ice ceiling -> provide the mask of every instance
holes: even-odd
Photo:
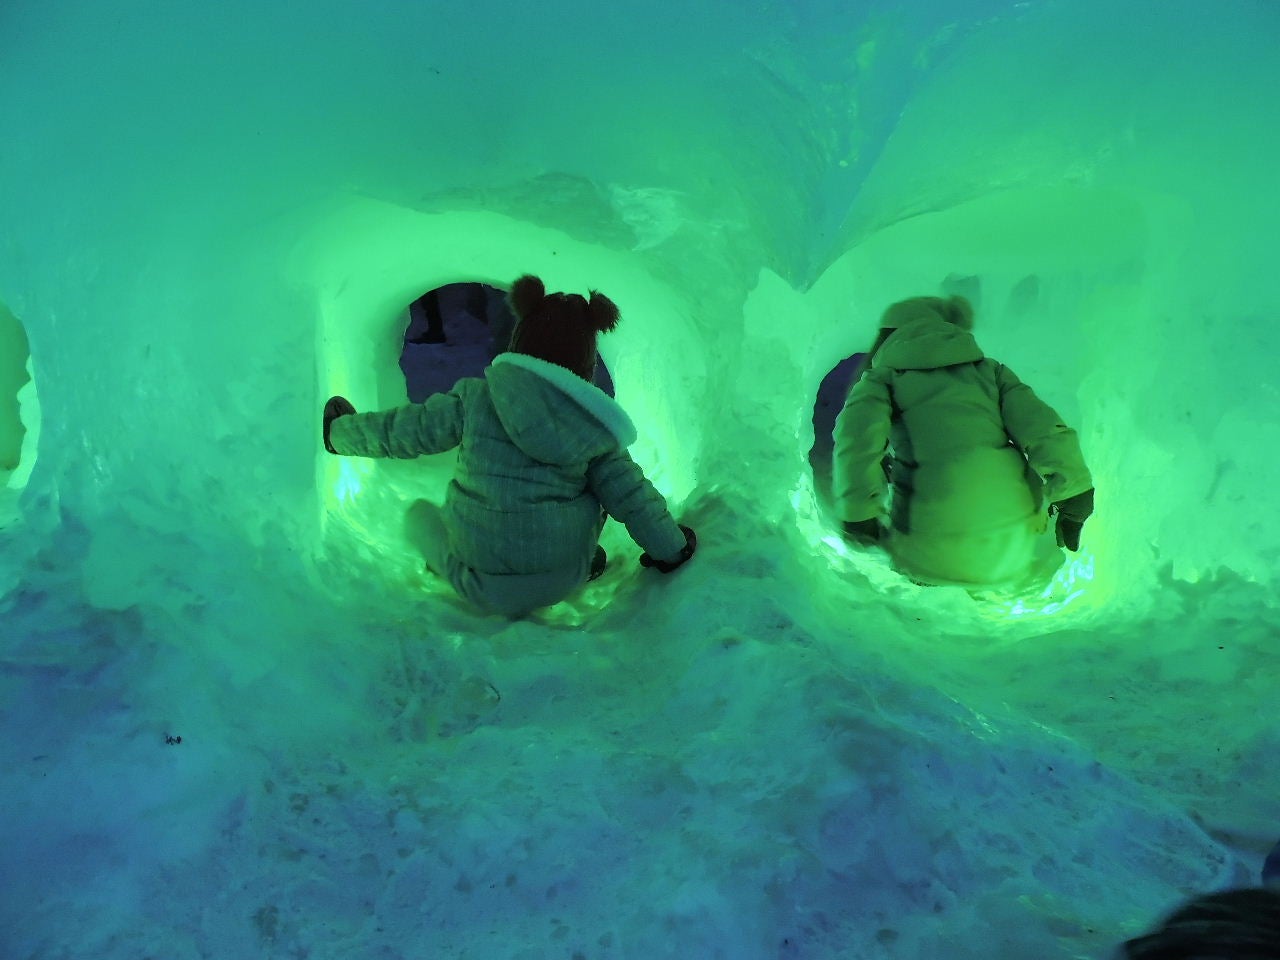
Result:
[[[704,536],[698,563],[734,582],[784,568],[808,605],[836,614],[845,603],[908,645],[1041,636],[1164,615],[1186,585],[1225,576],[1260,609],[1274,603],[1280,531],[1277,256],[1280,10],[1266,2],[795,2],[317,3],[312,4],[10,1],[0,10],[0,476],[7,485],[0,595],[49,591],[175,647],[194,643],[211,662],[225,654],[240,690],[321,651],[415,631],[428,639],[497,630],[423,590],[397,528],[405,497],[432,492],[449,464],[354,464],[325,456],[316,433],[323,399],[342,392],[363,409],[400,402],[401,311],[425,289],[460,280],[506,285],[522,271],[541,274],[551,288],[603,290],[622,307],[623,324],[602,346],[622,402],[641,428],[635,456]],[[1086,529],[1089,588],[1057,623],[976,612],[945,599],[914,617],[887,570],[829,544],[806,464],[814,393],[833,365],[870,342],[874,317],[893,298],[949,290],[967,292],[978,306],[978,339],[1077,425],[1098,486],[1098,515]],[[630,570],[591,603],[548,620],[589,631],[610,598],[639,604],[641,583]],[[321,610],[384,611],[386,625],[352,634]],[[328,706],[334,726],[350,720],[358,705]],[[0,654],[22,643],[0,623]]]

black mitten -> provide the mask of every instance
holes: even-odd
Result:
[[[1063,547],[1072,552],[1078,551],[1081,533],[1084,522],[1091,516],[1094,508],[1094,488],[1055,503],[1051,507],[1051,513],[1057,513],[1055,529],[1058,546]]]
[[[683,525],[679,526],[686,538],[686,544],[675,561],[663,561],[654,559],[646,552],[641,555],[640,562],[642,566],[655,568],[665,574],[672,572],[692,557],[696,549],[696,536],[693,530],[689,527]]]
[[[877,517],[860,521],[845,521],[843,525],[844,535],[847,540],[863,545],[872,545],[878,543],[882,535],[882,528]]]
[[[329,452],[334,454],[338,453],[330,443],[330,429],[332,422],[340,417],[356,413],[355,407],[342,396],[333,396],[326,403],[323,414],[323,425],[322,432],[325,449]]]

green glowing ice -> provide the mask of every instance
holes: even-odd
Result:
[[[450,459],[338,467],[318,447],[316,410],[334,392],[369,410],[402,402],[399,311],[424,290],[459,279],[502,285],[530,270],[558,289],[602,289],[622,307],[623,324],[601,344],[621,402],[641,429],[634,455],[675,506],[731,498],[767,527],[804,532],[793,548],[826,568],[828,525],[802,518],[788,493],[804,482],[811,401],[824,374],[870,341],[872,319],[892,299],[935,292],[961,277],[977,292],[979,342],[1048,399],[1080,433],[1099,491],[1099,512],[1084,536],[1097,561],[1087,596],[1147,590],[1160,560],[1190,578],[1222,566],[1270,579],[1277,489],[1253,481],[1274,471],[1273,318],[1270,225],[1280,219],[1272,160],[1280,148],[1266,91],[1274,89],[1273,16],[1239,1],[1193,51],[1184,49],[1202,14],[1186,3],[1159,20],[1104,4],[1035,6],[992,18],[923,9],[917,18],[849,4],[801,18],[790,5],[767,2],[748,15],[726,1],[671,11],[631,2],[560,18],[506,4],[483,5],[441,33],[433,4],[362,18],[361,43],[351,43],[344,5],[324,0],[298,44],[296,11],[246,4],[132,9],[112,21],[113,43],[101,43],[101,12],[82,0],[51,18],[36,4],[9,4],[0,113],[13,135],[0,156],[0,294],[27,326],[45,421],[40,438],[41,481],[77,503],[86,524],[115,515],[125,494],[138,522],[295,546],[301,563],[350,556],[350,586],[412,565],[399,529],[406,502],[440,497]],[[123,607],[143,596],[156,573],[142,557],[112,592]],[[15,389],[0,383],[0,437],[14,460]],[[92,60],[94,96],[73,96],[64,79]],[[18,404],[30,448],[35,405]],[[485,69],[477,70],[470,37],[484,37]],[[537,72],[521,68],[531,47],[543,58]],[[219,42],[173,44],[206,33]]]
[[[301,277],[318,288],[317,337],[321,393],[348,396],[361,409],[380,409],[408,402],[398,359],[403,343],[403,306],[421,291],[464,279],[479,279],[503,288],[522,272],[538,272],[552,289],[601,289],[618,303],[624,316],[618,330],[601,340],[600,349],[616,381],[619,400],[643,430],[632,452],[661,491],[678,503],[695,486],[694,461],[660,454],[662,450],[696,451],[701,429],[696,392],[675,393],[658,389],[654,374],[695,384],[702,375],[701,351],[690,330],[688,310],[669,289],[622,256],[559,233],[491,214],[463,213],[431,215],[373,202],[355,202],[335,212],[301,246],[293,262]],[[452,469],[455,452],[409,461],[338,461],[328,456],[317,456],[318,488],[327,493],[319,508],[332,536],[345,529],[369,549],[411,569],[419,562],[400,535],[405,505],[420,497],[439,502]]]
[[[20,322],[4,305],[0,303],[0,478],[16,471],[21,461],[26,430],[22,421],[19,392],[29,380],[28,371],[29,350],[25,332]]]

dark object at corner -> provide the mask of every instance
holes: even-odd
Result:
[[[1243,888],[1198,896],[1175,911],[1155,931],[1123,943],[1114,954],[1117,960],[1254,960],[1276,960],[1280,955],[1280,893],[1262,888]]]

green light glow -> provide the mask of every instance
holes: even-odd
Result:
[[[1007,616],[1013,618],[1056,615],[1087,593],[1086,585],[1092,583],[1095,573],[1095,557],[1092,552],[1084,551],[1076,555],[1068,555],[1067,561],[1058,569],[1049,583],[1033,601],[1021,596],[1007,608]]]
[[[25,332],[20,322],[4,305],[0,303],[0,476],[18,469],[22,458],[25,430],[21,413],[19,392],[28,379],[29,351]]]
[[[1064,559],[1047,581],[1012,591],[967,590],[976,603],[974,610],[984,621],[1022,621],[1059,615],[1083,598],[1090,597],[1089,609],[1102,604],[1102,591],[1095,589],[1096,554],[1085,548],[1078,554],[1058,553]],[[853,575],[864,577],[880,590],[910,587],[911,582],[895,570],[889,556],[884,550],[851,547],[840,534],[831,531],[831,521],[823,519],[818,509],[810,476],[803,476],[789,498],[802,530],[818,546],[818,551],[830,568],[842,576]],[[951,588],[919,587],[928,590],[942,590]]]
[[[350,505],[362,491],[364,479],[371,470],[368,464],[354,458],[344,458],[335,460],[329,472],[338,474],[331,485],[334,495],[342,505]]]
[[[352,200],[327,213],[299,246],[291,263],[299,279],[317,288],[317,408],[327,395],[342,394],[360,410],[384,409],[409,402],[399,360],[403,348],[404,308],[421,291],[459,280],[477,280],[502,287],[523,272],[538,272],[552,288],[605,291],[622,308],[623,322],[599,344],[621,403],[639,427],[639,438],[630,451],[654,484],[676,508],[697,483],[694,467],[702,433],[698,391],[664,389],[670,381],[696,385],[705,380],[704,350],[692,331],[685,304],[628,257],[554,231],[487,213],[433,215],[376,201]],[[404,510],[417,498],[441,502],[453,469],[456,452],[412,460],[338,464],[317,445],[319,487],[332,493],[319,506],[326,531],[345,526],[361,542],[395,564],[409,557],[402,533]]]
[[[830,535],[822,538],[820,542],[829,548],[838,556],[842,558],[848,557],[851,553],[850,548],[843,538],[837,535]]]

